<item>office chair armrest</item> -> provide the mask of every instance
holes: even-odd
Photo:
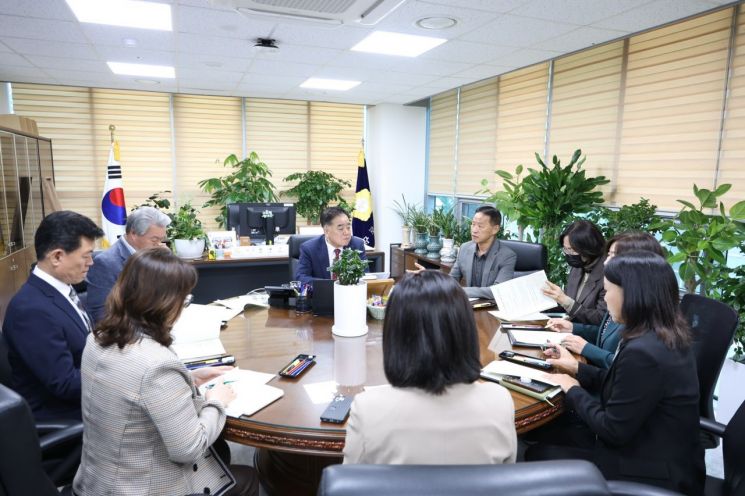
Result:
[[[672,491],[662,488],[645,484],[627,481],[617,481],[613,480],[607,482],[608,488],[610,492],[613,496],[681,496],[680,493]]]
[[[56,419],[50,420],[36,421],[35,424],[38,436],[41,436],[45,434],[63,429],[79,424],[81,422],[78,420],[66,419]]]
[[[700,428],[704,431],[715,435],[721,437],[723,437],[725,430],[727,426],[724,424],[702,417],[700,417]]]
[[[40,437],[40,447],[42,452],[61,444],[74,440],[82,438],[83,428],[83,422],[76,422],[74,424],[62,429],[44,435]]]

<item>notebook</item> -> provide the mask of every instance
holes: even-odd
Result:
[[[200,392],[204,395],[211,386],[218,382],[229,383],[236,393],[236,398],[226,407],[226,414],[231,417],[250,416],[282,397],[285,393],[282,389],[266,385],[276,375],[235,368],[229,372],[216,378],[200,387]]]

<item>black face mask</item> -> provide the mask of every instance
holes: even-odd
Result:
[[[573,255],[565,254],[564,257],[568,265],[572,267],[579,268],[583,268],[587,263],[582,259],[581,255]]]

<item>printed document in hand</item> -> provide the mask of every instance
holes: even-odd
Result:
[[[226,408],[226,415],[237,418],[243,415],[250,416],[283,396],[284,392],[282,389],[266,385],[276,375],[240,369],[236,368],[200,386],[200,391],[203,395],[215,384],[220,382],[229,384],[236,393],[236,397]]]
[[[225,354],[225,350],[220,340],[220,329],[225,309],[217,306],[192,304],[183,310],[179,318],[170,332],[174,340],[171,346],[181,360],[185,362],[192,361],[198,358],[214,356]]]
[[[547,278],[545,270],[503,282],[490,287],[499,309],[490,313],[501,320],[514,321],[539,320],[548,318],[538,312],[556,307],[556,302],[543,294],[542,289],[547,288]]]
[[[495,379],[500,379],[504,376],[513,376],[535,380],[558,386],[558,383],[550,379],[551,375],[543,371],[503,360],[495,360],[486,365],[482,370],[482,375],[486,375]]]
[[[520,330],[509,330],[508,333],[512,346],[540,347],[548,343],[553,344],[561,344],[562,339],[568,334],[551,331]]]

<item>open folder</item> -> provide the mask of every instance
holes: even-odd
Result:
[[[501,320],[512,321],[521,321],[540,320],[548,318],[538,312],[555,307],[557,302],[543,294],[542,290],[546,287],[547,279],[545,271],[541,271],[503,282],[490,287],[499,310],[489,312]]]

